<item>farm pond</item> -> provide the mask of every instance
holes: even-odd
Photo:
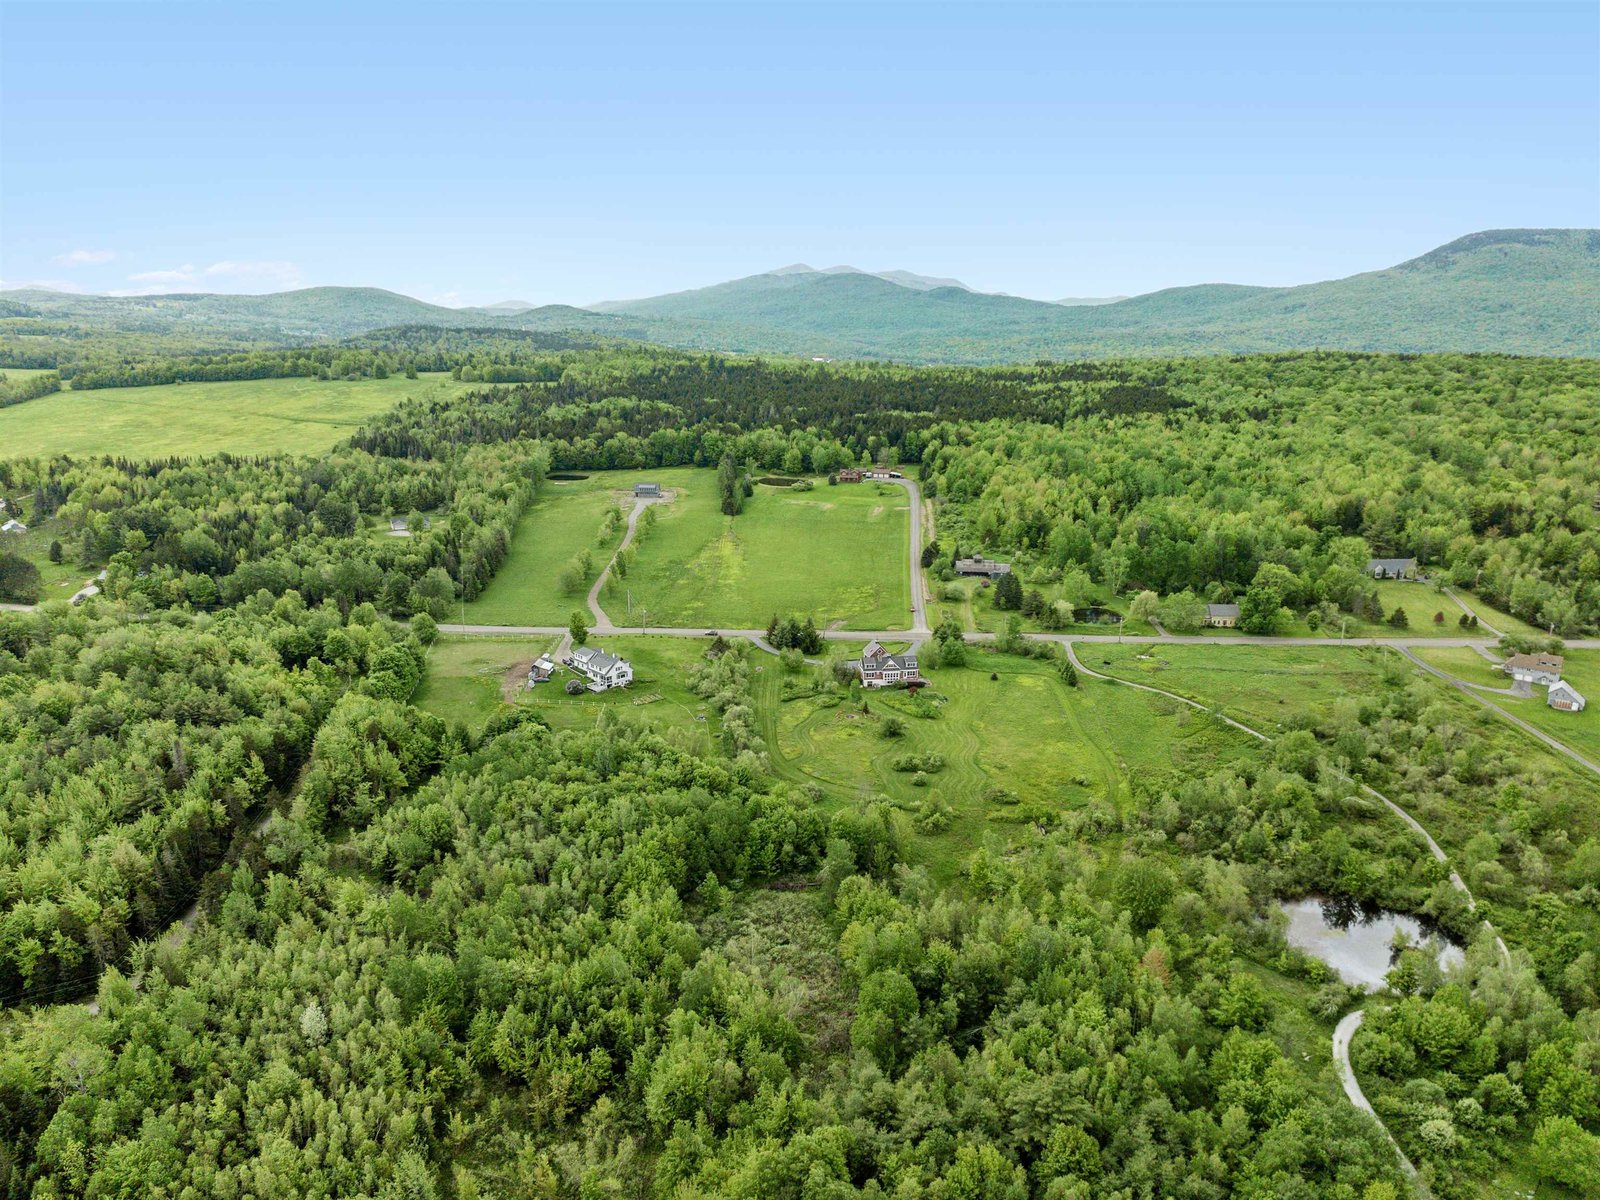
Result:
[[[1373,989],[1384,986],[1384,977],[1397,959],[1395,934],[1402,931],[1412,947],[1434,946],[1440,966],[1447,968],[1460,964],[1464,958],[1462,949],[1411,915],[1364,907],[1352,901],[1320,896],[1309,896],[1277,903],[1289,920],[1285,935],[1290,944],[1330,965],[1345,982]]]

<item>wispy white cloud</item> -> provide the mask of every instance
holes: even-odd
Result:
[[[145,284],[156,284],[194,282],[198,277],[195,267],[190,263],[181,267],[168,270],[157,270],[135,273],[128,276],[130,282]]]
[[[224,260],[202,267],[187,263],[175,268],[136,272],[127,277],[129,282],[143,286],[132,294],[157,290],[174,285],[202,285],[209,286],[230,285],[239,291],[252,288],[283,289],[298,287],[303,283],[303,274],[298,265],[287,261],[246,261]]]
[[[117,255],[114,251],[107,249],[92,249],[78,248],[66,253],[54,256],[51,261],[57,265],[80,266],[103,264],[113,260]]]

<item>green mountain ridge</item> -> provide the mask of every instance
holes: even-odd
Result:
[[[1109,303],[1067,305],[945,286],[905,285],[880,274],[796,267],[686,291],[583,308],[555,304],[508,312],[504,305],[454,310],[375,288],[322,287],[260,296],[189,294],[137,297],[88,296],[35,290],[0,292],[0,333],[25,337],[32,326],[73,325],[85,332],[183,332],[258,341],[289,341],[348,336],[395,325],[498,328],[586,334],[712,351],[975,364],[1135,355],[1240,353],[1319,349],[1412,352],[1503,352],[1535,355],[1600,356],[1600,230],[1514,229],[1473,233],[1390,268],[1288,288],[1214,283],[1167,289]]]

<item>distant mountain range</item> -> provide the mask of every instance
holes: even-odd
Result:
[[[581,308],[513,302],[454,310],[373,288],[318,288],[261,296],[195,294],[126,298],[73,295],[37,290],[0,292],[0,332],[16,334],[35,321],[107,330],[170,332],[186,329],[264,341],[345,336],[396,324],[558,330],[728,352],[892,359],[916,362],[988,363],[1143,354],[1243,353],[1317,348],[1401,351],[1497,351],[1528,354],[1600,356],[1600,230],[1491,230],[1469,235],[1392,268],[1286,289],[1215,283],[1170,289],[1130,298],[1070,299],[1053,303],[972,291],[957,280],[841,266],[820,270],[801,264],[700,289]]]

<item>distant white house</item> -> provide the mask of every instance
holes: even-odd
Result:
[[[607,653],[598,647],[581,647],[571,652],[565,664],[587,680],[588,690],[595,692],[602,692],[617,687],[625,687],[633,681],[633,673],[631,665],[627,660]]]
[[[527,682],[530,688],[539,683],[548,681],[552,676],[556,665],[548,654],[544,654],[534,661],[530,669]]]
[[[1501,669],[1522,684],[1553,685],[1560,682],[1564,665],[1564,656],[1546,653],[1517,654],[1507,659]]]
[[[1224,604],[1208,604],[1205,625],[1212,627],[1231,628],[1237,626],[1240,615],[1240,605],[1231,603]]]
[[[398,517],[392,517],[389,522],[390,532],[396,535],[409,533],[409,527],[406,519]]]
[[[1580,712],[1586,707],[1586,699],[1567,681],[1557,681],[1549,686],[1546,703],[1551,707],[1562,711]]]
[[[22,534],[26,534],[28,528],[24,523],[19,520],[13,518],[6,521],[0,527],[0,532]]]
[[[1416,558],[1372,558],[1367,565],[1367,574],[1378,579],[1410,579],[1416,572]]]
[[[853,663],[859,673],[863,686],[875,688],[898,686],[922,682],[916,656],[910,653],[896,655],[889,653],[878,641],[872,640],[864,649],[862,658]]]

